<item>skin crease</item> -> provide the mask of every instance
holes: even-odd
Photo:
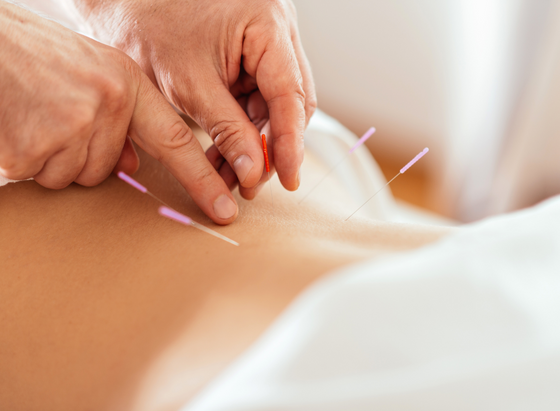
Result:
[[[241,197],[252,199],[256,194],[258,185],[264,181],[259,129],[270,119],[271,148],[276,154],[276,168],[281,182],[287,190],[296,190],[299,185],[299,171],[303,158],[303,132],[317,105],[311,70],[300,41],[295,7],[290,0],[119,0],[106,1],[93,0],[74,0],[75,4],[83,17],[88,30],[97,38],[124,51],[135,60],[171,103],[195,120],[213,139],[220,153],[234,170],[236,160],[247,154],[254,164],[250,172],[239,176]]]
[[[441,238],[451,230],[435,227],[389,223],[356,216],[345,224],[344,220],[356,205],[346,199],[344,188],[331,178],[300,206],[296,204],[302,193],[292,194],[280,189],[278,180],[273,180],[274,207],[271,203],[268,188],[251,203],[234,193],[243,211],[234,225],[220,227],[212,224],[185,193],[182,187],[162,165],[139,150],[142,165],[135,178],[172,207],[242,244],[238,248],[199,231],[160,217],[157,213],[158,203],[112,176],[98,187],[87,188],[74,184],[61,191],[48,190],[31,181],[0,187],[0,366],[0,410],[176,410],[246,349],[305,287],[318,278],[343,265],[399,251],[417,248]],[[326,171],[308,152],[304,168],[303,193]]]

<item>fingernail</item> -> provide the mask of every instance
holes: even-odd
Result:
[[[240,155],[234,162],[233,167],[239,181],[243,183],[251,171],[254,165],[253,160],[247,155]]]
[[[301,183],[301,179],[302,169],[300,166],[300,168],[297,175],[298,187],[298,189]]]
[[[213,205],[214,211],[219,218],[224,219],[228,219],[234,216],[237,210],[236,204],[226,195],[222,195],[216,199]]]

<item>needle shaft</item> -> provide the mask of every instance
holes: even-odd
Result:
[[[161,199],[157,197],[149,191],[146,191],[146,195],[147,194],[157,201],[169,208],[171,209],[171,207],[162,200]]]
[[[216,232],[206,227],[205,226],[194,221],[191,221],[191,226],[192,226],[207,233],[225,241],[236,246],[239,246],[240,244]]]
[[[212,230],[205,226],[194,221],[190,218],[182,214],[171,208],[162,205],[159,209],[159,214],[170,219],[185,225],[194,227],[206,233],[223,240],[227,242],[236,246],[240,244]]]
[[[270,171],[268,171],[268,180],[270,188],[271,196],[271,200],[273,208],[274,206],[273,196],[272,183],[270,175]]]
[[[388,186],[393,181],[399,176],[402,174],[400,173],[399,172],[396,176],[387,183],[380,189],[376,192],[362,205],[344,221],[347,221],[355,214],[361,209],[371,200],[380,192]]]
[[[375,127],[371,127],[356,143],[348,152],[334,167],[330,169],[327,173],[297,204],[300,204],[320,185],[338,166],[344,162],[349,155],[350,155],[365,143],[376,131]]]
[[[153,194],[145,187],[128,175],[123,172],[119,172],[118,177],[141,192],[150,196],[157,201],[164,205],[164,207],[160,207],[159,214],[183,224],[191,226],[236,246],[240,244],[194,221],[188,217],[178,212],[165,203],[165,202]]]
[[[346,160],[347,156],[344,156],[341,160],[326,173],[321,179],[297,204],[301,204],[320,184],[337,168]]]

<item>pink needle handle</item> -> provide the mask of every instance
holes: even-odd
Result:
[[[147,193],[148,191],[146,188],[122,171],[117,174],[119,178],[138,190],[143,193]]]
[[[411,167],[423,157],[429,150],[430,149],[426,148],[420,153],[404,167],[400,170],[400,173],[403,174]]]
[[[364,134],[354,146],[350,149],[349,154],[351,154],[357,149],[365,143],[376,131],[377,130],[373,127],[372,127]]]
[[[188,217],[173,210],[167,207],[163,206],[162,205],[159,209],[159,214],[180,223],[187,225],[192,225],[192,220]]]

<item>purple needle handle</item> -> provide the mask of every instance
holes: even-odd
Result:
[[[122,171],[117,174],[119,178],[138,190],[143,193],[147,193],[148,191],[146,188]]]
[[[420,153],[404,167],[400,170],[400,173],[403,174],[413,165],[423,157],[429,150],[430,149],[426,148]]]
[[[377,130],[373,127],[372,127],[364,134],[354,146],[350,149],[349,154],[351,154],[368,140],[376,131]]]
[[[186,225],[192,225],[192,220],[188,217],[176,211],[162,205],[159,209],[159,214],[175,221]]]

